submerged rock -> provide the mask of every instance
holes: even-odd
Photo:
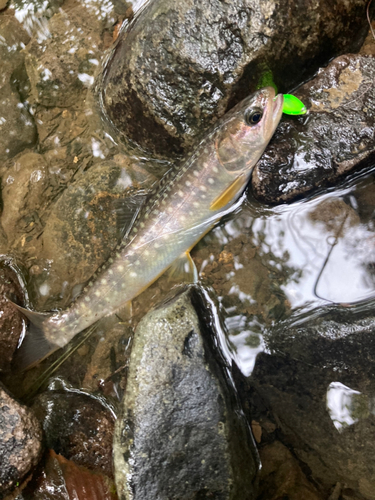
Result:
[[[252,187],[257,198],[268,203],[288,201],[319,186],[335,182],[338,178],[354,170],[369,164],[375,159],[375,101],[373,89],[373,82],[375,74],[375,57],[367,55],[345,55],[335,59],[312,80],[301,87],[295,93],[304,103],[309,111],[308,115],[297,117],[283,117],[268,147],[255,168],[252,177]]]
[[[98,62],[95,58],[99,53],[101,46],[100,35],[90,28],[90,20],[94,21],[94,16],[90,17],[85,9],[79,13],[74,10],[57,12],[50,20],[48,26],[50,36],[42,38],[34,38],[27,47],[25,61],[27,73],[31,83],[31,93],[34,100],[46,107],[68,107],[80,104],[86,87],[92,83],[94,71]]]
[[[131,355],[126,393],[123,403],[123,414],[118,420],[114,444],[114,461],[117,489],[120,498],[139,500],[212,498],[249,500],[254,498],[254,481],[258,465],[248,426],[237,401],[233,386],[225,365],[220,364],[213,334],[202,331],[195,308],[192,303],[191,291],[187,291],[157,309],[148,313],[138,325]]]
[[[1,354],[0,359],[0,372],[6,372],[10,371],[12,359],[18,345],[19,340],[25,325],[21,315],[9,302],[6,298],[18,299],[22,304],[23,296],[20,284],[15,273],[11,268],[0,263],[0,350]]]
[[[34,410],[42,424],[45,435],[46,446],[74,462],[91,470],[112,476],[112,445],[114,421],[114,416],[100,401],[84,393],[60,391],[47,391],[39,396],[34,403]]]
[[[0,385],[0,498],[20,484],[38,463],[42,450],[42,433],[41,426],[31,410],[15,401],[4,388]]]
[[[71,292],[74,286],[83,283],[92,276],[100,264],[106,260],[116,244],[121,233],[118,221],[118,206],[116,201],[132,187],[132,181],[130,176],[124,168],[112,162],[104,162],[94,166],[67,188],[54,206],[47,221],[43,235],[43,250],[42,257],[52,263],[47,275],[41,275],[34,283],[36,294],[39,298],[39,307],[43,307],[43,300],[59,297],[66,301],[71,298]]]
[[[0,82],[0,161],[3,161],[14,156],[26,148],[34,145],[37,138],[35,123],[26,106],[22,101],[17,89],[17,73],[22,72],[24,61],[24,55],[22,50],[29,41],[29,37],[15,18],[11,15],[5,15],[0,17],[0,31],[1,35],[0,54],[1,67]]]
[[[374,500],[375,482],[375,454],[373,444],[375,437],[375,354],[373,301],[350,308],[336,305],[316,310],[312,313],[287,321],[267,333],[266,342],[269,354],[259,353],[250,382],[262,402],[271,412],[279,426],[278,435],[302,463],[326,498],[337,483],[341,483],[343,490],[359,493],[359,497],[368,500]]]
[[[128,29],[122,33],[105,71],[103,86],[103,100],[105,111],[116,128],[137,144],[153,153],[164,155],[179,153],[193,143],[196,136],[207,128],[229,108],[260,86],[274,81],[282,92],[300,83],[334,55],[358,49],[368,29],[365,13],[366,0],[347,1],[343,0],[321,0],[313,3],[240,0],[225,2],[218,0],[203,3],[199,0],[177,3],[173,0],[162,0],[149,3]]]
[[[29,152],[18,157],[13,161],[11,166],[5,171],[1,180],[1,189],[3,205],[3,211],[1,215],[1,223],[10,244],[16,240],[19,245],[24,246],[26,236],[35,224],[32,220],[34,215],[40,213],[46,204],[45,195],[46,190],[49,184],[49,175],[44,157],[36,153]]]

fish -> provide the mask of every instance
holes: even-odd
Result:
[[[19,350],[19,355],[24,366],[31,366],[54,351],[64,346],[78,333],[94,324],[100,319],[114,313],[137,296],[169,269],[170,273],[179,276],[188,273],[195,282],[199,277],[189,252],[203,236],[213,228],[223,215],[230,212],[248,184],[253,169],[274,133],[282,115],[283,101],[282,93],[276,96],[273,87],[266,87],[245,98],[217,121],[199,142],[186,160],[165,174],[139,210],[126,236],[116,247],[113,253],[89,281],[81,293],[67,309],[45,314],[29,310],[14,304],[30,321],[29,330]]]

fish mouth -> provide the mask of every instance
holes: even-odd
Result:
[[[273,121],[277,121],[277,124],[280,119],[282,114],[283,103],[284,99],[283,94],[278,94],[277,96],[272,98],[272,104],[271,102],[272,109],[272,115]]]
[[[283,94],[276,95],[274,87],[268,87],[264,90],[266,90],[267,94],[266,99],[266,107],[265,105],[266,114],[263,126],[264,126],[264,135],[269,141],[278,125],[282,115],[283,101]]]

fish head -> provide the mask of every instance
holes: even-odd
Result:
[[[275,96],[275,90],[271,87],[266,87],[249,96],[236,105],[230,112],[225,115],[222,122],[218,125],[215,143],[216,154],[220,164],[234,179],[240,175],[248,180],[252,170],[264,151],[274,132],[282,116],[283,98],[282,94]]]

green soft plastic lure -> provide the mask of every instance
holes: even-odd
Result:
[[[306,113],[307,111],[306,106],[296,97],[290,94],[285,94],[283,95],[284,99],[283,107],[282,109],[283,113],[291,115],[302,115]]]

